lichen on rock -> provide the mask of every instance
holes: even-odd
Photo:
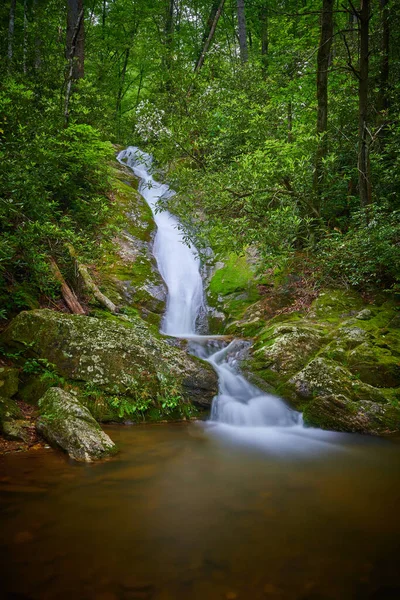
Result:
[[[217,376],[209,364],[188,354],[184,351],[168,343],[161,335],[154,333],[140,317],[118,317],[110,315],[103,319],[77,315],[69,315],[44,309],[19,313],[2,335],[3,342],[10,347],[18,349],[29,346],[29,353],[34,357],[44,359],[55,365],[58,375],[68,382],[82,387],[89,386],[98,390],[109,399],[121,397],[125,403],[134,405],[145,398],[155,401],[167,393],[164,381],[170,381],[175,394],[179,395],[182,403],[192,403],[204,407],[210,406],[217,389]],[[118,420],[115,411],[104,411],[104,420]],[[101,414],[95,416],[102,420]],[[82,396],[83,402],[88,396]]]
[[[244,366],[274,387],[275,391],[292,402],[296,408],[303,411],[305,423],[323,428],[379,434],[400,431],[400,334],[397,304],[390,300],[367,306],[356,292],[343,290],[325,290],[314,302],[308,311],[294,316],[278,315],[256,332],[251,357]]]
[[[103,431],[87,409],[71,394],[59,388],[54,387],[48,390],[39,403],[40,415],[36,425],[37,430],[51,445],[62,449],[74,460],[82,462],[88,462],[105,458],[116,453],[117,448],[108,435]]]

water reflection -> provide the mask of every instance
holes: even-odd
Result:
[[[102,464],[74,466],[52,450],[0,458],[2,595],[7,599],[18,593],[34,599],[114,599],[147,598],[176,600],[233,598],[234,593],[238,599],[277,598],[295,600],[310,598],[370,598],[385,586],[396,590],[400,525],[397,517],[400,488],[398,477],[400,462],[399,445],[363,437],[310,431],[305,439],[300,428],[242,428],[232,434],[232,425],[206,424],[115,427],[108,431],[121,447],[120,456]],[[278,445],[273,438],[281,435]]]

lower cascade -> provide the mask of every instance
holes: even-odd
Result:
[[[332,437],[339,434],[304,427],[301,413],[290,409],[283,400],[271,394],[267,394],[246,380],[237,368],[238,340],[227,343],[222,336],[197,335],[198,322],[205,313],[204,291],[200,271],[200,263],[196,248],[190,247],[185,243],[178,219],[167,211],[157,211],[157,200],[170,196],[174,193],[167,185],[155,181],[151,173],[152,157],[136,147],[131,146],[119,153],[118,158],[119,162],[129,167],[140,180],[139,191],[151,208],[158,228],[154,242],[153,252],[160,272],[166,284],[168,291],[167,306],[162,325],[162,333],[188,339],[192,353],[208,361],[215,369],[219,378],[219,391],[213,402],[209,424],[233,427],[240,430],[242,435],[251,427],[250,435],[252,443],[262,436],[264,445],[267,437],[270,446],[271,436],[279,435],[279,444],[280,450],[289,444],[282,444],[282,434],[296,434],[295,438],[304,437],[305,446],[330,442]]]

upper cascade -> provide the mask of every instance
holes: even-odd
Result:
[[[190,247],[185,243],[183,234],[178,219],[167,211],[157,211],[157,203],[159,199],[172,196],[174,192],[167,185],[155,181],[151,173],[152,165],[152,157],[134,146],[130,146],[118,154],[117,158],[119,162],[128,166],[140,180],[139,191],[151,208],[157,228],[153,250],[157,263],[158,269],[168,288],[167,308],[162,323],[162,333],[178,337],[192,336],[196,331],[196,325],[199,318],[205,311],[203,286],[200,271],[200,263],[196,248]]]

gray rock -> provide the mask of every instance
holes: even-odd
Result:
[[[61,448],[75,461],[88,462],[101,459],[116,453],[117,449],[115,445],[106,433],[104,433],[87,408],[82,405],[73,395],[59,388],[50,388],[39,402],[41,414],[36,424],[37,431],[52,445]]]

